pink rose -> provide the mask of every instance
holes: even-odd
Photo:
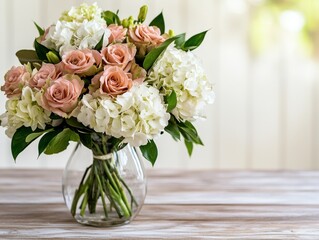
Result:
[[[31,78],[31,74],[27,70],[25,66],[20,66],[18,67],[13,67],[6,73],[4,79],[5,79],[5,83],[2,87],[1,85],[1,90],[5,92],[6,96],[9,98],[15,97],[19,97],[22,93],[22,89],[30,79]]]
[[[166,39],[162,36],[159,28],[155,26],[138,25],[138,26],[129,30],[129,35],[132,41],[137,44],[144,44],[156,46],[164,42],[165,40]]]
[[[121,67],[126,72],[130,70],[132,60],[134,59],[136,53],[136,49],[135,45],[131,44],[114,44],[104,48],[101,52],[101,54],[103,61],[108,65]]]
[[[132,86],[132,80],[131,75],[130,73],[126,73],[123,69],[117,66],[108,66],[107,68],[106,66],[104,72],[95,76],[92,80],[92,85],[98,87],[98,93],[102,95],[109,95],[113,97],[115,97],[124,93],[128,91]]]
[[[84,86],[84,82],[76,75],[65,75],[51,82],[50,86],[46,89],[41,98],[40,104],[43,108],[52,112],[60,116],[65,117],[75,109],[78,103],[78,99],[81,93]]]
[[[95,74],[95,72],[91,73],[92,67],[95,65],[100,66],[101,62],[101,57],[98,51],[94,50],[85,49],[83,50],[74,50],[67,53],[62,57],[63,68],[66,73],[74,74],[87,75],[91,75]]]
[[[115,24],[112,24],[107,27],[111,32],[111,34],[109,38],[109,43],[118,42],[123,42],[125,39],[127,33],[127,29],[122,26],[119,26]]]
[[[58,78],[62,73],[55,65],[51,64],[43,64],[42,66],[36,74],[30,79],[29,84],[30,87],[40,89],[46,84],[47,80],[54,80]]]

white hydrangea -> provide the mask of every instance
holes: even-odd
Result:
[[[133,146],[139,146],[147,144],[147,141],[156,137],[162,132],[167,125],[170,117],[166,110],[159,92],[156,88],[143,84],[140,85],[135,85],[127,92],[114,99],[100,96],[96,98],[89,94],[85,95],[82,100],[80,110],[77,116],[78,121],[98,132],[102,132],[117,138],[124,138],[123,142],[131,144]]]
[[[51,122],[50,116],[50,112],[45,110],[38,105],[34,94],[31,87],[25,86],[22,91],[21,100],[17,99],[11,99],[7,100],[6,105],[6,112],[0,116],[1,126],[7,127],[6,134],[11,138],[17,129],[23,126],[27,127],[31,127],[33,131],[37,128],[45,129],[46,124]]]
[[[96,3],[92,5],[83,4],[76,8],[72,7],[70,11],[64,13],[60,19],[56,24],[51,26],[48,30],[44,40],[40,43],[49,48],[57,50],[61,56],[68,51],[76,49],[85,49],[87,48],[92,49],[98,44],[104,34],[103,41],[103,46],[106,46],[108,43],[108,39],[111,33],[107,26],[105,20],[101,17],[102,9],[99,8]]]
[[[104,21],[101,17],[102,12],[103,12],[101,8],[98,7],[97,3],[92,3],[94,4],[90,5],[83,3],[78,7],[72,7],[69,11],[65,11],[60,18],[61,21],[74,22],[82,22],[86,20],[91,21],[91,20],[100,21]]]
[[[204,105],[213,103],[214,99],[214,95],[211,82],[208,80],[201,63],[195,55],[191,51],[186,52],[173,47],[169,47],[157,61],[154,65],[149,74],[147,81],[155,87],[159,89],[162,94],[166,95],[170,95],[173,89],[176,93],[177,97],[177,106],[171,113],[178,119],[183,121],[187,120],[192,121],[198,118],[204,118]]]

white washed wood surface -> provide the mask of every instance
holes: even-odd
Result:
[[[20,48],[31,48],[33,40],[37,33],[32,21],[36,21],[42,26],[47,26],[56,21],[62,11],[82,2],[96,2],[103,8],[115,10],[120,9],[121,16],[136,15],[141,4],[148,4],[150,11],[148,21],[163,9],[168,27],[174,29],[176,33],[186,32],[190,35],[202,30],[210,29],[205,42],[196,53],[203,61],[209,76],[215,84],[216,103],[208,108],[208,120],[197,124],[206,147],[196,147],[193,157],[189,159],[183,144],[176,145],[167,135],[157,140],[160,152],[157,168],[244,169],[319,169],[319,100],[318,65],[308,58],[302,55],[295,44],[298,40],[283,31],[283,38],[273,43],[273,47],[263,55],[254,58],[250,53],[248,37],[250,9],[248,4],[257,1],[235,0],[67,0],[0,0],[0,75],[3,76],[6,70],[18,63],[14,54]],[[63,168],[68,157],[44,157],[38,160],[36,158],[37,149],[35,145],[19,157],[16,166],[10,155],[10,142],[0,129],[1,156],[0,167],[20,167]],[[4,110],[4,96],[0,93],[0,111]],[[0,86],[4,82],[0,78]]]
[[[254,172],[220,171],[216,172],[202,171],[149,171],[148,178],[148,193],[145,204],[139,215],[131,224],[107,229],[96,228],[79,225],[73,220],[64,204],[61,192],[61,171],[53,170],[0,170],[0,239],[127,239],[145,240],[150,239],[279,239],[319,239],[319,172]]]

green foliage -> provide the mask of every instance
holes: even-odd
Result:
[[[30,144],[37,138],[30,139],[30,141],[26,142],[26,138],[31,134],[34,134],[43,131],[43,130],[36,129],[34,132],[30,127],[19,127],[13,136],[11,143],[11,150],[14,160],[16,160],[17,156]]]
[[[186,41],[182,46],[182,50],[186,51],[190,51],[194,50],[198,47],[200,46],[204,39],[207,32],[208,31],[204,31],[204,32],[199,33],[193,36]]]
[[[161,34],[164,34],[165,32],[165,22],[164,17],[162,11],[160,14],[153,19],[149,25],[150,26],[155,26],[159,28],[161,32]]]
[[[165,131],[169,133],[175,141],[181,140],[180,139],[180,135],[181,135],[179,130],[178,125],[177,125],[175,120],[170,120],[168,125],[165,127]]]
[[[30,62],[31,63],[37,63],[41,64],[42,62],[38,57],[36,51],[32,50],[18,50],[20,51],[16,52],[16,55],[19,60],[21,64],[26,64]]]
[[[149,70],[153,65],[158,58],[162,53],[164,51],[165,51],[168,46],[173,42],[182,36],[182,34],[168,39],[159,46],[158,47],[151,50],[146,56],[144,60],[143,65],[144,69]]]
[[[37,39],[35,39],[34,43],[34,47],[37,55],[39,59],[46,62],[48,61],[47,56],[46,54],[50,52],[51,50],[39,43]]]
[[[94,49],[98,51],[99,51],[103,48],[104,34],[103,34],[100,40],[97,45],[96,45]]]
[[[164,99],[165,103],[168,105],[167,108],[167,112],[170,112],[176,107],[177,103],[177,98],[176,93],[173,89],[171,93],[169,96],[165,96]]]
[[[186,33],[182,33],[184,34],[180,34],[180,38],[176,39],[175,43],[175,47],[179,49],[181,49],[184,43],[185,43]]]
[[[141,149],[142,154],[145,158],[146,159],[154,166],[155,163],[158,155],[158,152],[157,147],[154,141],[152,140],[150,140],[146,145],[142,146],[140,146],[140,151]]]
[[[120,25],[121,23],[119,16],[115,13],[111,11],[104,11],[102,14],[102,18],[106,21],[107,25],[113,24],[117,24]]]
[[[34,24],[36,27],[40,36],[44,35],[45,31],[45,29],[41,28],[35,21]]]
[[[31,142],[45,133],[53,131],[53,128],[50,129],[49,129],[42,131],[38,132],[34,132],[30,134],[25,138],[25,142],[28,143],[30,143]]]
[[[196,129],[192,124],[192,123],[188,121],[182,122],[183,121],[179,121],[173,116],[172,115],[168,125],[167,127],[166,125],[165,131],[170,134],[175,141],[181,140],[181,136],[183,136],[185,145],[187,149],[189,155],[191,156],[191,155],[193,151],[193,146],[194,144],[203,145],[203,144],[198,134]]]
[[[188,152],[189,156],[191,156],[193,151],[193,142],[187,141],[185,138],[184,142]]]
[[[44,152],[48,145],[54,137],[58,135],[62,130],[58,129],[59,130],[55,130],[47,133],[40,139],[38,146],[38,157]]]
[[[75,132],[68,128],[66,128],[61,132],[59,133],[54,137],[52,139],[48,144],[44,152],[49,155],[51,154],[55,154],[64,151],[68,146],[70,141],[78,142],[81,140],[80,139],[79,135]]]

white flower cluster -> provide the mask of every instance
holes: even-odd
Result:
[[[162,132],[167,125],[170,115],[167,113],[161,97],[158,90],[145,84],[135,85],[127,92],[122,95],[120,95],[115,99],[107,97],[102,97],[94,98],[92,95],[88,94],[83,97],[79,113],[77,117],[78,121],[98,132],[102,132],[117,138],[124,138],[123,142],[131,144],[133,146],[138,146],[147,144],[147,141],[156,137]]]
[[[98,7],[97,3],[92,3],[94,4],[90,5],[83,3],[78,7],[73,7],[68,11],[63,12],[63,13],[59,20],[69,22],[78,22],[80,23],[86,21],[84,20],[92,21],[90,20],[100,21],[104,21],[102,20],[101,19],[102,9]]]
[[[178,119],[183,121],[187,120],[192,121],[198,118],[204,117],[203,111],[206,104],[211,104],[214,100],[214,95],[211,82],[208,80],[202,65],[193,53],[189,51],[187,52],[177,49],[173,47],[169,47],[157,61],[150,72],[147,81],[155,87],[155,88],[160,89],[161,94],[170,95],[173,90],[176,92],[177,100],[177,106],[171,113]]]
[[[58,50],[61,56],[68,51],[76,49],[87,49],[85,48],[93,49],[98,44],[104,34],[103,41],[103,46],[106,46],[108,43],[108,39],[111,33],[107,27],[105,21],[101,16],[102,10],[95,5],[90,6],[83,4],[78,8],[73,8],[68,12],[64,13],[60,19],[56,24],[51,26],[47,31],[45,38],[41,43],[48,48]]]
[[[41,129],[45,129],[47,123],[51,122],[50,116],[50,112],[45,110],[37,104],[35,96],[30,87],[24,87],[22,91],[21,100],[15,99],[11,99],[7,100],[6,105],[6,112],[0,116],[1,126],[7,127],[6,134],[11,138],[17,129],[23,126],[27,127],[31,127],[33,131],[37,128]]]

